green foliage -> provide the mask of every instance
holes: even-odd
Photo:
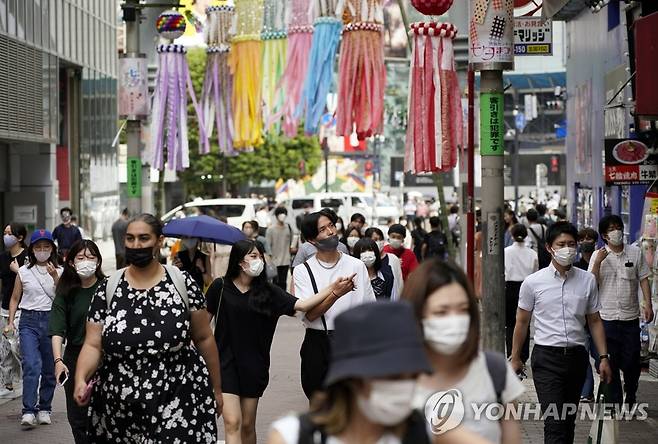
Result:
[[[297,137],[290,139],[273,134],[267,134],[263,145],[248,152],[242,152],[237,156],[228,158],[225,179],[228,189],[251,182],[257,184],[263,180],[298,179],[303,177],[299,162],[304,161],[306,174],[313,174],[320,165],[323,156],[317,137],[307,137],[300,132]],[[218,194],[223,168],[223,157],[219,152],[216,138],[211,138],[211,153],[204,155],[198,154],[198,123],[191,103],[188,110],[189,120],[188,137],[190,145],[190,168],[178,174],[184,184],[188,195],[203,196],[214,193]],[[196,48],[188,51],[187,58],[196,96],[200,100],[205,68],[206,53],[203,49]],[[212,180],[201,180],[202,176],[212,175]]]

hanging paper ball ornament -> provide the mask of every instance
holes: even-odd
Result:
[[[170,10],[162,13],[156,20],[156,29],[160,36],[166,39],[174,40],[180,37],[184,34],[186,27],[186,20],[183,14],[174,10]]]
[[[411,0],[411,4],[421,13],[427,15],[435,16],[439,16],[445,13],[453,5],[453,0]]]

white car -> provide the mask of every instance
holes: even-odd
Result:
[[[201,215],[206,215],[217,218],[225,217],[228,224],[241,229],[244,222],[249,221],[256,220],[256,212],[265,203],[259,199],[241,198],[224,198],[220,199],[198,199],[178,206],[167,213],[161,218],[162,222],[166,223],[172,219],[176,218]]]

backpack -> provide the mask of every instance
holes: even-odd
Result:
[[[189,310],[189,301],[185,279],[182,271],[177,267],[170,265],[164,265],[166,272],[172,280],[176,289],[188,310]],[[118,286],[119,282],[124,275],[126,268],[122,268],[108,278],[106,282],[106,298],[107,308],[109,311],[112,300]]]
[[[507,367],[506,359],[503,354],[491,351],[484,351],[487,369],[492,380],[496,396],[497,401],[499,404],[503,404],[502,399],[502,393],[506,387]]]
[[[407,420],[407,427],[404,435],[401,440],[401,444],[430,444],[431,441],[428,435],[427,423],[422,412],[415,410]],[[326,444],[328,438],[321,426],[314,423],[309,414],[299,415],[300,426],[299,431],[298,444]]]
[[[428,234],[426,238],[427,248],[427,252],[426,257],[445,257],[446,251],[447,237],[442,233],[437,231],[433,231]]]
[[[546,250],[545,233],[545,228],[542,224],[542,233],[541,238],[536,234],[532,228],[528,227],[528,231],[532,234],[535,240],[537,247],[539,269],[545,268],[549,266],[552,260],[550,253]]]

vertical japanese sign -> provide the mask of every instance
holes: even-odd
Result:
[[[127,160],[127,193],[128,197],[141,197],[141,160],[137,157],[129,157]]]
[[[544,20],[540,17],[515,17],[514,40],[514,51],[516,56],[552,55],[553,51],[552,38],[552,21],[549,19]]]
[[[141,57],[133,57],[121,56],[119,60],[119,74],[118,78],[119,96],[119,114],[120,118],[126,118],[130,120],[140,120],[147,117],[149,113],[148,87],[147,59],[142,54]]]
[[[504,93],[480,93],[480,100],[481,131],[480,136],[480,152],[482,156],[504,156],[504,136],[505,132],[504,113]]]
[[[514,0],[470,0],[469,17],[469,64],[476,70],[510,70],[514,68]]]

